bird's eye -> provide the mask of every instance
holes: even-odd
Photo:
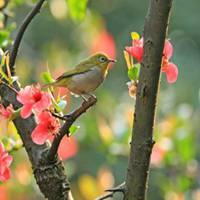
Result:
[[[99,59],[99,61],[103,63],[104,62],[106,62],[106,58],[102,56],[100,56]]]

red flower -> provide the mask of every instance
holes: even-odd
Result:
[[[139,63],[143,62],[142,61],[143,51],[143,42],[144,44],[143,40],[143,36],[141,39],[133,39],[132,44],[132,46],[131,47],[127,47],[125,48],[128,53],[132,55],[133,58],[136,58]]]
[[[0,141],[0,181],[4,182],[5,181],[9,179],[10,177],[10,168],[9,168],[11,164],[13,159],[12,156],[8,155],[8,154],[5,150],[4,146]]]
[[[178,70],[177,66],[173,63],[169,62],[169,59],[171,59],[173,52],[173,47],[170,41],[169,40],[165,40],[164,48],[163,50],[162,67],[161,69],[166,75],[168,83],[172,83],[176,82],[178,75]],[[142,62],[143,51],[144,41],[143,43],[143,38],[140,39],[139,35],[136,33],[134,32],[132,33],[133,43],[131,47],[125,47],[126,51],[134,58],[140,63]]]
[[[0,105],[0,120],[3,119],[9,119],[14,111],[13,108],[12,104],[11,103],[8,107],[7,105],[7,108],[3,108],[5,107],[1,104]]]
[[[92,43],[90,49],[90,51],[91,53],[102,52],[106,53],[109,57],[114,59],[116,55],[116,51],[115,42],[113,36],[106,30],[102,30],[104,31],[99,32],[97,36],[96,34],[93,38]]]
[[[162,68],[161,67],[162,73],[163,71],[166,75],[168,83],[172,83],[176,82],[178,75],[178,70],[177,66],[173,63],[169,62],[169,60],[172,56],[173,52],[173,47],[169,40],[166,40],[165,43],[163,53]]]
[[[46,140],[50,138],[53,135],[57,133],[58,133],[60,126],[59,120],[52,116],[50,112],[46,111],[42,111],[38,116],[38,124],[34,130],[33,131],[31,136],[34,143],[39,144],[44,144]]]
[[[34,86],[27,86],[23,89],[20,90],[17,96],[17,100],[24,105],[21,111],[21,117],[23,118],[27,118],[31,115],[32,111],[33,110],[40,113],[41,112],[45,109],[47,109],[51,104],[51,99],[50,95],[46,92],[42,92],[40,86],[38,85]]]

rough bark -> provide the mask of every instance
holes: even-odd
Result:
[[[69,183],[66,175],[64,169],[62,162],[61,162],[56,155],[50,162],[47,158],[48,153],[50,148],[47,144],[41,145],[37,145],[33,143],[31,138],[31,134],[36,125],[35,119],[33,115],[27,119],[23,119],[19,117],[13,120],[14,123],[22,140],[25,149],[27,153],[30,160],[36,181],[41,191],[45,197],[50,200],[73,200],[70,189]],[[15,74],[14,66],[20,44],[24,34],[28,26],[32,20],[40,10],[45,0],[39,0],[28,14],[22,23],[17,34],[16,38],[11,49],[10,56],[10,63],[9,67],[12,75],[16,75]],[[16,110],[21,107],[21,104],[17,101],[16,96],[16,92],[9,86],[5,84],[1,83],[0,86],[0,92],[1,100],[4,106],[12,104]],[[20,89],[19,85],[16,81],[13,86],[16,90]]]
[[[169,15],[172,3],[172,0],[150,0],[148,12],[146,18],[144,30],[144,51],[140,74],[139,79],[139,83],[137,93],[135,110],[133,126],[131,146],[129,162],[127,173],[126,181],[126,185],[127,189],[125,195],[124,200],[143,200],[146,198],[147,182],[149,170],[149,166],[152,149],[154,143],[153,138],[153,130],[157,96],[159,85],[162,56],[163,48],[167,30]]]
[[[19,117],[14,120],[14,123],[23,142],[24,147],[27,153],[30,160],[35,177],[37,183],[41,191],[45,197],[50,200],[72,200],[69,184],[66,174],[65,174],[63,165],[61,161],[56,157],[52,162],[48,162],[47,155],[49,148],[46,144],[42,145],[37,145],[32,142],[31,135],[32,130],[35,128],[36,124],[35,120],[33,115],[27,119],[23,119]],[[2,99],[4,105],[9,105],[11,102],[15,109],[21,108],[21,104],[16,100],[16,93],[7,86],[0,84],[0,95]]]

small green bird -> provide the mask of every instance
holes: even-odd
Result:
[[[94,55],[93,55],[79,64],[73,69],[66,72],[60,76],[53,82],[49,84],[45,85],[45,87],[47,86],[60,87],[65,87],[69,89],[73,94],[80,95],[84,97],[83,95],[91,95],[90,92],[94,91],[104,80],[107,74],[108,70],[108,64],[111,62],[116,62],[115,60],[111,59],[108,58],[108,56],[102,53],[98,53]]]

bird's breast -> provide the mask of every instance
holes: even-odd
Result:
[[[103,81],[104,79],[104,77],[101,71],[98,67],[94,67],[89,70],[89,71],[82,74],[78,74],[73,76],[70,82],[70,84],[68,84],[68,87],[70,91],[76,94],[81,94],[88,93],[95,90]]]

